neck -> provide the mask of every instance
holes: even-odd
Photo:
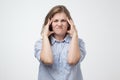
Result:
[[[66,35],[54,35],[55,39],[59,40],[60,41],[64,40],[64,39]]]

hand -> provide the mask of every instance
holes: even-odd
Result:
[[[72,38],[74,36],[72,35],[77,35],[77,31],[75,26],[73,20],[70,19],[70,21],[67,17],[68,24],[69,23],[71,28],[69,28],[71,29],[67,31],[68,35],[69,33]]]
[[[52,18],[51,20],[49,19],[48,18],[48,23],[45,25],[43,30],[42,37],[47,36],[47,37],[53,33],[55,32],[49,30],[49,27],[52,22]]]

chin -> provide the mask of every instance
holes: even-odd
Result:
[[[55,35],[63,36],[67,33],[57,33],[59,32],[55,33]]]

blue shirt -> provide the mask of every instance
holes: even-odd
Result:
[[[67,57],[70,43],[71,39],[71,38],[68,34],[64,39],[63,41],[58,41],[53,37],[51,37],[51,45],[54,61],[55,62],[51,65],[47,65],[41,62],[43,61],[40,61],[40,54],[42,46],[42,40],[38,40],[35,44],[35,56],[38,60],[40,62],[39,69],[38,80],[83,80],[83,79],[80,66],[82,64],[80,64],[81,62],[84,58],[86,54],[85,48],[84,47],[84,43],[82,39],[79,39],[79,47],[81,52],[80,53],[81,56],[79,62],[75,65],[69,65],[67,61]]]

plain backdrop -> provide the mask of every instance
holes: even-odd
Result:
[[[51,8],[56,5],[65,5],[68,9],[70,12],[76,26],[79,33],[79,37],[83,39],[85,43],[87,54],[84,60],[81,64],[84,80],[120,80],[120,34],[120,1],[118,0],[42,0],[0,0],[0,80],[37,80],[39,63],[35,57],[34,56],[34,45],[36,41],[40,38],[40,33],[43,22],[46,15]]]

